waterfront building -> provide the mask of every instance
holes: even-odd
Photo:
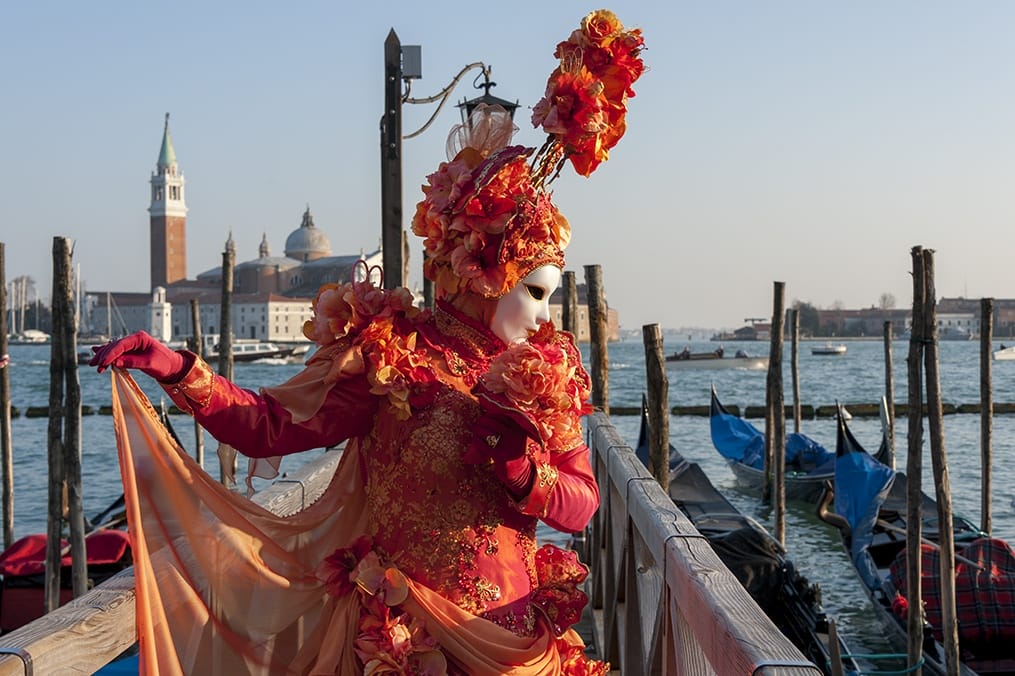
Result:
[[[222,267],[217,266],[188,279],[186,252],[186,207],[184,182],[169,129],[167,113],[157,163],[150,180],[150,244],[151,269],[150,292],[88,291],[81,302],[81,336],[96,339],[118,337],[143,329],[163,341],[181,341],[193,335],[191,301],[197,301],[203,335],[220,334]],[[302,324],[311,317],[311,306],[319,288],[326,283],[341,283],[365,278],[365,269],[383,266],[383,253],[379,245],[374,251],[342,255],[333,254],[329,237],[316,224],[308,203],[297,227],[286,238],[282,256],[273,256],[266,232],[262,234],[256,258],[239,259],[233,233],[230,229],[223,250],[234,253],[232,322],[234,336],[276,342],[304,342]],[[590,341],[585,284],[578,284],[577,338],[581,343]],[[607,340],[619,341],[620,325],[617,309],[607,307]],[[557,327],[562,325],[563,289],[558,289],[551,300],[551,317]]]
[[[190,301],[197,300],[203,334],[220,334],[222,266],[202,272],[193,279],[187,277],[186,248],[186,206],[183,174],[180,170],[166,115],[157,165],[150,179],[150,292],[87,291],[82,303],[81,335],[120,337],[142,329],[165,341],[179,341],[193,335]],[[380,248],[368,253],[333,255],[329,237],[316,226],[308,204],[296,229],[286,238],[283,256],[272,256],[266,233],[262,233],[257,257],[238,261],[233,233],[229,231],[224,250],[234,253],[232,322],[234,337],[280,342],[305,342],[301,326],[311,315],[311,305],[321,284],[362,280],[366,273],[360,261],[369,267],[382,265],[383,257]]]
[[[576,330],[576,338],[579,343],[590,342],[591,338],[589,330],[588,303],[587,288],[585,284],[576,284],[577,307]],[[563,312],[564,292],[563,287],[559,287],[551,296],[549,311],[555,327],[561,328],[563,324]],[[607,320],[606,337],[609,342],[619,341],[621,332],[618,311],[614,308],[607,306]]]

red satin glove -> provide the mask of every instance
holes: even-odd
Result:
[[[158,380],[172,382],[181,378],[187,366],[184,356],[170,349],[144,331],[139,332],[97,347],[92,348],[95,353],[88,365],[99,367],[97,372],[101,373],[111,366],[120,368],[137,369]]]
[[[473,427],[473,438],[465,456],[465,461],[475,464],[490,462],[497,477],[512,493],[518,499],[528,494],[534,473],[532,462],[526,454],[528,434],[514,421],[505,415],[487,414],[479,418]]]

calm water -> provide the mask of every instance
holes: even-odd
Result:
[[[824,605],[855,652],[889,651],[864,594],[833,529],[817,520],[810,506],[790,504],[786,524],[789,554],[808,578],[822,586]],[[844,356],[813,356],[809,348],[820,343],[802,343],[799,357],[802,404],[875,403],[884,389],[883,347],[880,341],[850,342]],[[19,417],[13,420],[16,536],[44,531],[47,499],[46,455],[47,419]],[[945,432],[954,509],[975,521],[979,521],[980,421],[977,415],[945,416]],[[96,514],[121,494],[111,416],[93,415],[83,417],[83,479],[86,515]],[[669,371],[670,405],[708,405],[710,387],[714,383],[723,402],[743,406],[764,404],[766,371],[682,371]],[[772,528],[772,514],[754,496],[737,491],[731,472],[710,444],[707,417],[671,417],[671,440],[685,457],[702,465],[713,481],[739,509]],[[1015,542],[1015,415],[994,418],[993,514],[995,535]],[[946,403],[979,402],[979,342],[944,342],[940,345],[942,393]],[[12,404],[19,409],[49,404],[49,346],[11,346]],[[642,342],[620,342],[610,346],[610,400],[612,406],[639,406],[644,388],[644,356]],[[236,382],[250,388],[281,382],[300,370],[300,365],[236,364]],[[110,403],[110,377],[81,366],[82,402],[97,408]],[[993,364],[994,401],[1015,403],[1015,361]],[[896,401],[907,401],[906,362],[908,342],[894,344]],[[833,448],[835,422],[830,419],[803,420],[801,431]],[[850,426],[860,441],[872,450],[881,438],[878,420],[855,418]],[[189,417],[175,416],[172,422],[185,447],[194,448],[194,427]],[[613,416],[615,426],[633,444],[636,440],[639,419],[635,416]],[[768,355],[767,343],[725,343],[728,354],[740,348],[757,355]],[[166,398],[161,389],[141,374],[137,380],[156,405]],[[218,476],[214,442],[205,434],[206,470]],[[291,470],[317,455],[317,451],[285,459],[282,470]],[[933,493],[929,454],[924,460],[924,490]],[[898,449],[906,448],[906,420],[902,418],[896,432]],[[791,397],[788,345],[785,358],[787,404]],[[715,343],[691,344],[694,352],[715,349]],[[667,351],[682,349],[684,343],[667,346]]]

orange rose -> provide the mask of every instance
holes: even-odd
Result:
[[[520,411],[533,424],[542,442],[551,450],[562,450],[573,446],[576,435],[580,438],[579,418],[590,410],[586,402],[591,389],[587,372],[580,365],[580,355],[568,335],[556,333],[551,323],[545,323],[529,340],[514,344],[493,360],[487,373],[481,377],[478,394],[504,409]]]

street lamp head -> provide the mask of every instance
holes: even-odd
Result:
[[[474,88],[484,90],[483,95],[475,98],[461,101],[457,105],[460,111],[463,124],[468,124],[472,114],[479,105],[483,104],[502,107],[507,111],[512,119],[515,111],[520,105],[517,101],[511,102],[491,94],[490,89],[496,86],[496,82],[490,81],[491,67],[486,65],[474,81]],[[484,82],[479,82],[481,75]]]

